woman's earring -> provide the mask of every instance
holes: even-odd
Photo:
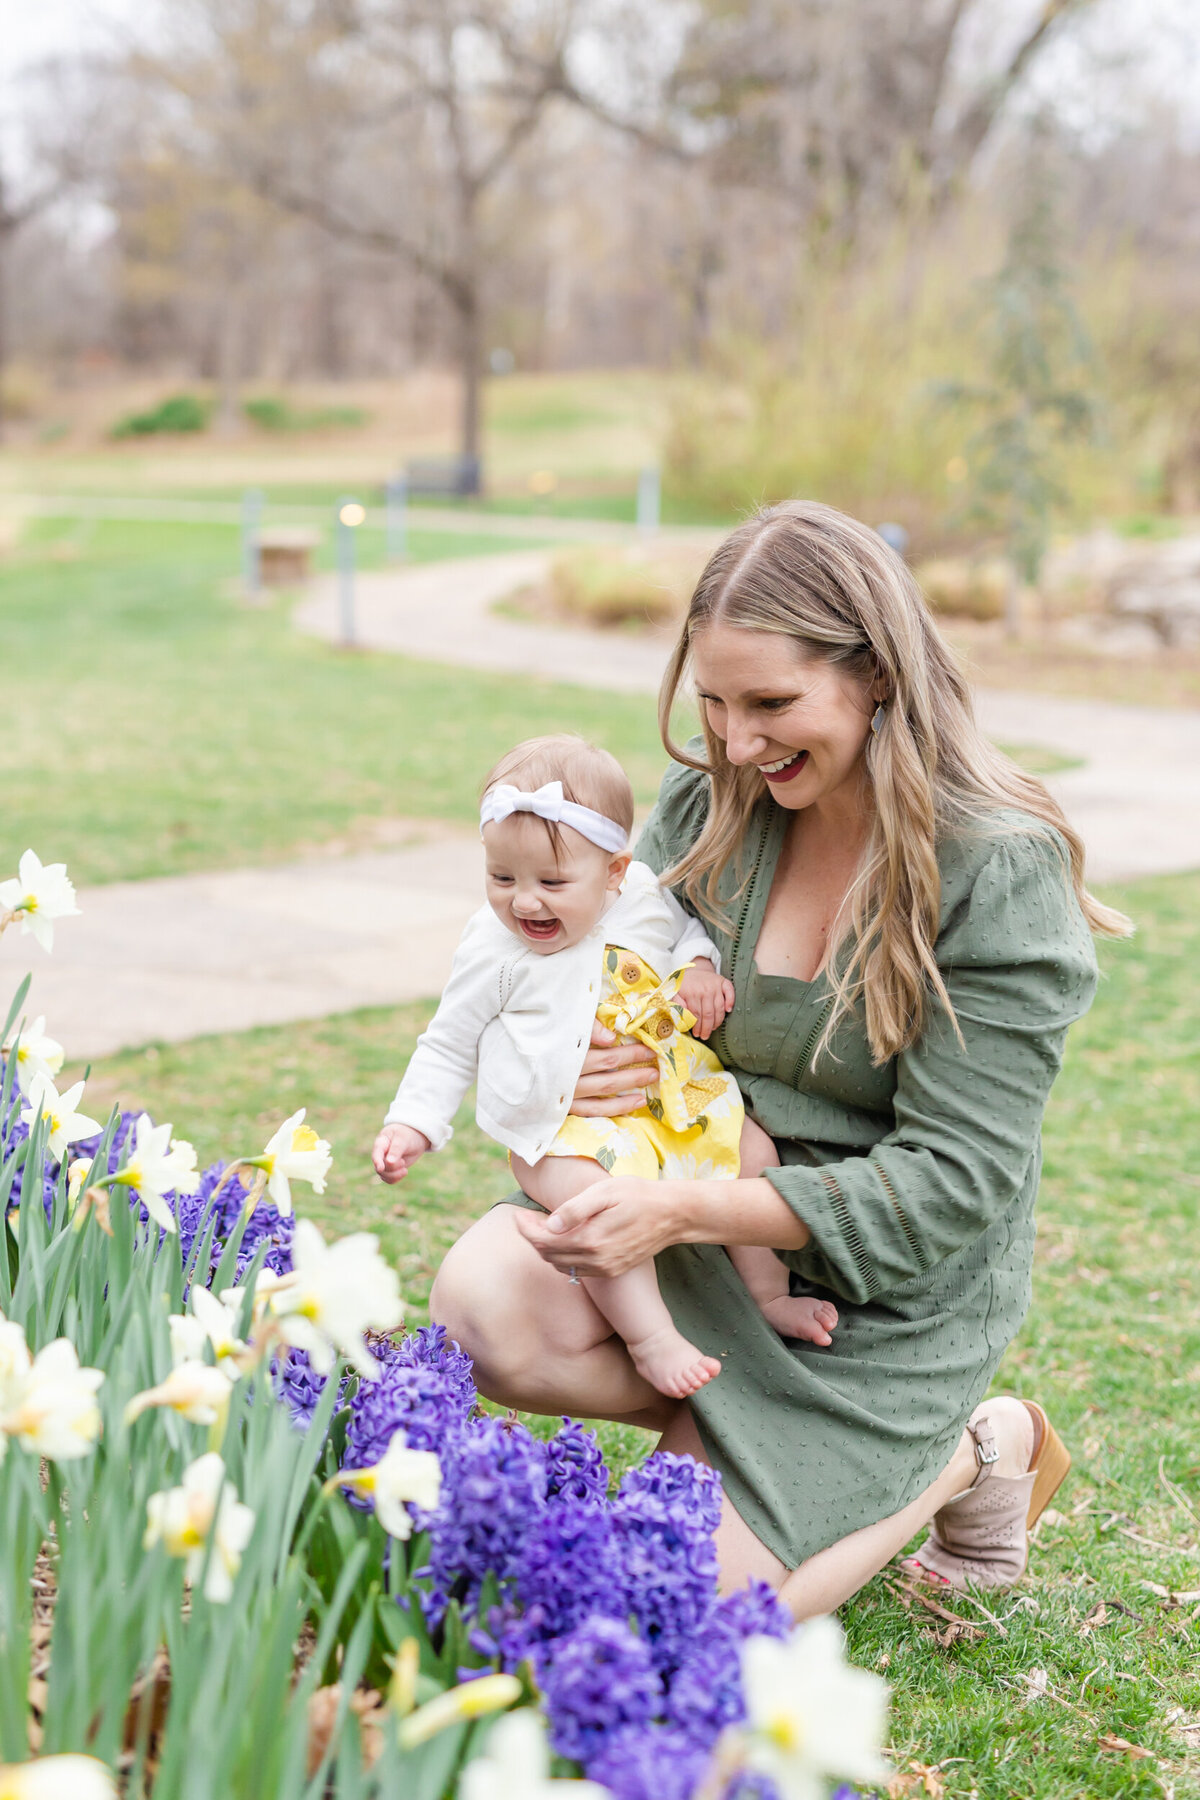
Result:
[[[885,705],[881,701],[877,706],[871,721],[871,731],[876,737],[879,735],[885,716]]]

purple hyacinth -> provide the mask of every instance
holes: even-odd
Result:
[[[451,1379],[429,1366],[405,1366],[393,1360],[383,1363],[378,1381],[361,1380],[350,1402],[350,1420],[347,1433],[345,1466],[355,1468],[370,1467],[382,1459],[395,1432],[403,1429],[408,1446],[444,1455],[446,1447],[463,1423],[461,1396]]]
[[[313,1368],[307,1352],[296,1348],[290,1348],[275,1363],[273,1371],[273,1384],[276,1395],[287,1406],[293,1423],[302,1431],[309,1428],[328,1379]]]
[[[716,1603],[717,1559],[713,1535],[720,1509],[720,1478],[716,1471],[689,1458],[657,1453],[640,1469],[630,1470],[622,1481],[612,1512],[618,1558],[635,1618],[654,1655],[657,1666],[666,1673],[681,1663],[700,1633],[708,1628]]]
[[[392,1355],[396,1365],[408,1367],[425,1367],[435,1370],[445,1378],[453,1391],[456,1404],[464,1421],[474,1412],[478,1397],[473,1378],[473,1363],[455,1340],[448,1340],[444,1325],[428,1325],[394,1343]]]
[[[547,1498],[600,1503],[606,1498],[608,1484],[608,1471],[594,1433],[564,1415],[561,1429],[548,1442],[546,1447]]]
[[[790,1614],[765,1582],[753,1581],[717,1603],[704,1634],[688,1647],[672,1675],[665,1709],[667,1721],[683,1730],[692,1741],[710,1746],[726,1726],[740,1721],[746,1716],[741,1671],[741,1646],[752,1635],[767,1635],[786,1640],[794,1625]]]
[[[607,1509],[586,1501],[564,1501],[559,1499],[531,1522],[516,1568],[516,1594],[524,1611],[526,1653],[533,1653],[541,1666],[540,1648],[569,1633],[593,1615],[625,1620],[630,1614],[630,1602],[622,1584],[614,1547],[614,1524]]]
[[[661,1686],[647,1644],[622,1623],[609,1618],[591,1618],[554,1644],[552,1658],[542,1675],[543,1696],[553,1747],[561,1754],[582,1763],[586,1770],[615,1733],[627,1727],[647,1726],[654,1718],[661,1700]]]
[[[442,1459],[442,1502],[431,1524],[431,1616],[439,1617],[452,1593],[460,1595],[467,1611],[473,1608],[483,1581],[490,1571],[501,1585],[512,1582],[529,1528],[545,1507],[545,1449],[522,1424],[486,1416],[452,1438]]]
[[[588,1776],[608,1789],[619,1800],[688,1800],[704,1776],[709,1753],[678,1730],[653,1725],[627,1727],[612,1734],[587,1766]]]

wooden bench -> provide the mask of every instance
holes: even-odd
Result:
[[[261,585],[268,587],[285,587],[303,584],[311,577],[311,554],[321,541],[322,533],[316,528],[304,526],[271,526],[260,530],[256,537]]]
[[[405,473],[409,496],[466,497],[478,496],[482,490],[482,467],[479,457],[452,456],[440,458],[419,458],[408,462]]]

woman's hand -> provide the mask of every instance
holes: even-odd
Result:
[[[645,1089],[658,1079],[658,1065],[653,1053],[641,1043],[618,1044],[614,1033],[594,1020],[589,1049],[585,1057],[570,1108],[574,1115],[589,1117],[615,1117],[635,1111],[645,1103]]]
[[[632,1177],[617,1177],[596,1182],[548,1217],[520,1208],[513,1209],[517,1228],[545,1260],[565,1273],[612,1278],[622,1274],[670,1245],[687,1239],[687,1181],[654,1181]]]

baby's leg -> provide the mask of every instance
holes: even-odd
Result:
[[[639,1373],[664,1395],[681,1399],[696,1391],[720,1372],[719,1360],[705,1355],[677,1330],[659,1291],[653,1261],[649,1259],[618,1278],[587,1277],[581,1282],[597,1307],[622,1338]],[[551,1212],[607,1174],[600,1165],[588,1158],[545,1156],[534,1166],[515,1156],[511,1159],[513,1172],[525,1193]]]
[[[768,1321],[780,1335],[828,1346],[838,1318],[835,1306],[811,1297],[792,1297],[789,1292],[789,1271],[772,1250],[755,1246],[731,1246],[728,1253],[749,1292]],[[748,1117],[744,1124],[740,1146],[740,1177],[747,1179],[761,1175],[765,1169],[779,1166],[779,1159],[771,1138]]]

